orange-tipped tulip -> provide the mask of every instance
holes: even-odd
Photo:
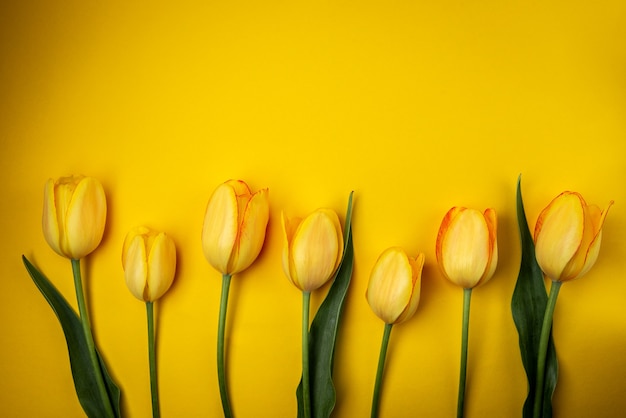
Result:
[[[238,180],[230,180],[217,187],[210,198],[206,211],[202,234],[202,244],[205,257],[214,268],[223,274],[231,275],[243,271],[253,263],[261,251],[265,238],[266,229],[269,218],[269,209],[268,188],[252,193],[245,182]]]
[[[374,313],[387,324],[397,324],[409,319],[415,312],[418,306],[420,298],[420,292],[421,276],[425,258],[424,254],[420,253],[416,258],[409,257],[401,248],[393,247],[386,250],[381,254],[371,272],[366,297],[369,304]]]
[[[436,245],[436,255],[438,263],[445,277],[453,283],[466,289],[473,288],[488,281],[494,274],[498,259],[496,230],[497,226],[496,214],[494,209],[487,209],[483,214],[476,210],[460,207],[454,207],[445,215],[438,233]]]
[[[575,279],[585,274],[596,262],[600,249],[603,223],[609,208],[613,204],[612,200],[606,210],[602,212],[596,205],[588,205],[579,193],[566,191],[555,198],[540,214],[536,224],[534,234],[536,258],[539,265],[548,278],[557,281],[566,281]]]
[[[158,232],[145,227],[138,227],[131,230],[127,235],[123,244],[122,261],[127,286],[132,294],[138,299],[149,302],[159,299],[170,287],[174,279],[176,268],[176,249],[173,240],[163,232]]]
[[[60,255],[73,260],[79,260],[95,250],[101,242],[104,231],[107,210],[105,193],[99,181],[92,177],[76,176],[62,177],[55,181],[51,179],[47,182],[44,191],[44,204],[42,222],[44,237],[52,249]]]
[[[320,287],[332,277],[341,262],[343,251],[343,237],[340,223],[337,214],[329,209],[318,209],[303,220],[297,218],[289,220],[282,214],[284,237],[284,245],[282,263],[284,271],[291,282],[302,291],[311,291]]]

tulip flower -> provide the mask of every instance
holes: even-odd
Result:
[[[107,416],[114,416],[113,407],[105,386],[104,379],[96,352],[94,340],[88,315],[88,311],[83,288],[80,265],[80,260],[95,250],[101,242],[103,236],[107,211],[105,194],[101,184],[96,178],[81,176],[70,176],[52,180],[48,180],[44,189],[44,198],[42,222],[43,233],[46,241],[56,253],[71,260],[77,302],[81,324],[92,369],[96,371],[94,377],[98,391],[98,395],[103,402],[104,412]]]
[[[394,247],[386,250],[378,259],[371,273],[366,294],[367,301],[375,314],[387,324],[398,324],[410,318],[415,312],[419,303],[421,275],[425,257],[420,253],[416,258],[410,257],[400,248]]]
[[[44,205],[42,221],[44,236],[49,245],[56,253],[69,259],[77,260],[83,258],[97,248],[101,241],[104,230],[107,210],[105,193],[99,181],[92,177],[76,176],[62,177],[55,181],[51,179],[47,182],[44,191]]]
[[[487,209],[482,215],[478,210],[459,207],[454,207],[446,215],[443,220],[437,237],[436,248],[436,257],[444,276],[454,284],[467,289],[473,288],[488,281],[494,274],[498,258],[496,232],[497,225],[495,209]]]
[[[161,297],[170,287],[174,279],[176,268],[176,249],[173,240],[164,233],[155,231],[145,227],[136,227],[128,233],[123,244],[122,261],[127,286],[132,294],[138,299],[146,303],[148,330],[148,345],[151,389],[153,418],[160,417],[160,409],[158,395],[157,364],[156,359],[154,324],[154,315],[153,302]]]
[[[599,253],[602,234],[602,227],[608,210],[602,211],[595,205],[588,205],[579,193],[566,191],[555,198],[540,214],[535,227],[534,237],[537,262],[546,276],[553,280],[560,282],[572,280],[580,277],[590,270],[596,261]]]
[[[540,214],[536,223],[534,234],[536,260],[546,277],[552,280],[541,332],[539,345],[533,415],[537,418],[541,416],[542,409],[546,358],[550,332],[552,326],[554,310],[560,288],[562,283],[579,278],[589,271],[596,261],[599,253],[602,235],[602,227],[609,208],[613,204],[612,200],[605,211],[594,205],[588,205],[579,193],[566,191],[557,196]]]
[[[327,282],[334,274],[341,262],[343,251],[343,237],[340,223],[337,214],[329,209],[318,209],[303,220],[296,218],[289,220],[282,214],[284,238],[285,237],[282,262],[284,271],[290,281],[302,291],[307,292],[317,289]]]
[[[462,207],[452,207],[445,216],[438,233],[436,244],[436,255],[438,263],[443,274],[448,280],[464,289],[461,364],[457,409],[457,417],[462,417],[464,413],[469,320],[471,293],[473,288],[487,282],[494,274],[498,260],[497,243],[497,222],[495,209],[486,209],[483,214],[474,209],[469,209]]]
[[[205,257],[213,267],[224,275],[232,275],[243,271],[253,263],[259,254],[263,245],[269,216],[268,188],[252,193],[245,182],[238,180],[230,180],[217,187],[210,199],[206,210],[202,235],[202,244]]]
[[[218,372],[218,379],[223,410],[225,417],[232,417],[232,412],[227,387],[225,368],[224,349],[224,340],[229,289],[232,275],[247,269],[257,258],[262,248],[265,238],[266,229],[269,218],[269,209],[268,188],[253,193],[245,182],[238,180],[229,180],[216,188],[209,200],[206,210],[202,233],[202,245],[204,254],[209,263],[222,274],[222,286],[218,326],[218,346],[217,350]]]
[[[343,252],[343,236],[341,227],[337,214],[331,209],[318,209],[302,220],[298,218],[289,219],[282,215],[284,238],[282,261],[283,270],[288,278],[296,287],[302,291],[303,298],[302,321],[302,393],[304,417],[309,418],[311,413],[310,400],[310,386],[308,348],[310,292],[320,287],[332,278],[341,263]]]
[[[378,416],[380,393],[387,349],[392,328],[394,324],[400,323],[410,318],[415,312],[419,303],[421,275],[425,257],[421,252],[416,258],[409,257],[401,248],[393,247],[384,251],[378,259],[371,273],[366,294],[366,298],[373,311],[385,324],[378,365],[371,412],[371,417],[374,418]]]
[[[170,287],[174,278],[176,267],[176,249],[173,240],[164,233],[155,231],[145,227],[137,227],[130,231],[127,235],[123,245],[122,262],[125,274],[126,283],[133,296],[145,302],[152,302],[160,298]]]

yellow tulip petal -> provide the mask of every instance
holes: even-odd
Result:
[[[131,293],[139,300],[146,300],[144,292],[146,288],[146,281],[148,273],[148,266],[146,260],[146,248],[143,236],[139,235],[134,235],[129,241],[125,254],[124,271],[126,284]]]
[[[283,270],[288,279],[293,283],[291,276],[290,261],[289,254],[289,250],[291,238],[295,229],[290,227],[291,224],[290,221],[282,211],[281,214],[281,221],[283,236],[282,264]]]
[[[234,274],[244,270],[250,266],[258,256],[264,243],[267,225],[269,218],[269,193],[268,189],[262,189],[253,195],[242,210],[242,218],[240,222],[239,229],[238,245],[233,252],[229,265],[229,270]]]
[[[228,265],[237,236],[238,228],[238,206],[235,191],[230,185],[224,183],[217,187],[210,198],[205,215],[202,234],[202,242],[204,254],[206,258],[212,266],[223,274],[228,273]]]
[[[409,304],[412,292],[413,277],[411,265],[407,256],[401,249],[395,248],[390,248],[381,254],[376,263],[371,273],[366,296],[369,304],[374,313],[386,323],[391,324],[395,322]]]
[[[553,200],[540,214],[535,229],[535,245],[537,262],[548,277],[554,280],[558,280],[566,267],[575,255],[579,248],[583,237],[585,221],[584,208],[585,202],[578,193],[564,192]]]
[[[42,220],[42,226],[45,240],[56,253],[64,257],[64,255],[60,246],[60,235],[55,198],[55,182],[51,179],[46,182],[44,190],[44,206]]]
[[[412,290],[409,302],[407,306],[400,316],[396,319],[395,323],[397,324],[409,319],[414,315],[420,302],[421,288],[421,276],[425,259],[424,253],[420,253],[415,259],[409,257],[409,261],[412,269]]]
[[[79,181],[74,190],[66,210],[65,225],[67,235],[64,243],[67,247],[63,249],[74,259],[80,259],[92,252],[100,244],[104,231],[106,216],[106,199],[104,191],[99,182],[93,178],[89,177],[85,177]],[[59,202],[66,202],[67,198],[60,198]],[[66,193],[70,188],[60,188]]]
[[[170,287],[174,279],[176,268],[176,250],[173,242],[165,233],[159,233],[154,239],[150,247],[150,253],[148,257],[148,277],[146,281],[146,288],[144,292],[144,296],[147,301],[153,301],[161,297]]]
[[[487,225],[489,233],[489,251],[490,257],[488,262],[488,266],[480,281],[477,285],[480,285],[488,282],[495,272],[497,266],[498,260],[497,230],[497,217],[494,209],[488,208],[490,209],[485,210],[484,215]]]

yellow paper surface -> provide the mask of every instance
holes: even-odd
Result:
[[[227,366],[234,413],[238,417],[293,417],[296,413],[295,391],[300,375],[300,294],[282,273],[280,212],[300,217],[319,207],[331,207],[343,218],[349,191],[355,190],[354,219],[355,267],[335,356],[336,417],[363,417],[369,414],[383,324],[370,310],[364,297],[370,270],[379,254],[391,245],[426,254],[420,307],[411,321],[393,327],[381,403],[381,417],[451,417],[456,409],[460,351],[462,291],[443,280],[435,260],[434,244],[441,219],[452,205],[497,209],[500,259],[494,279],[472,293],[466,417],[519,417],[527,388],[509,305],[521,260],[515,213],[515,185],[520,174],[531,229],[540,210],[563,190],[574,190],[604,209],[612,198],[616,202],[607,218],[599,260],[585,278],[563,285],[555,312],[554,333],[561,371],[554,399],[555,417],[618,417],[626,408],[624,393],[626,327],[626,4],[622,1],[443,1],[277,1],[83,2],[11,1],[0,4],[0,168],[2,172],[0,211],[0,402],[3,417],[83,417],[74,391],[64,338],[55,316],[26,273],[19,257],[27,255],[75,306],[70,264],[47,247],[40,228],[44,181],[71,173],[96,176],[106,188],[109,212],[104,240],[84,265],[88,302],[96,338],[122,391],[125,417],[150,417],[145,308],[125,287],[121,262],[122,242],[127,231],[140,223],[169,233],[177,243],[179,263],[175,285],[156,306],[162,417],[216,417],[221,415],[215,359],[220,277],[204,259],[199,241],[204,212],[211,190],[229,178],[244,179],[254,189],[270,188],[271,214],[265,247],[255,265],[232,280],[227,333]],[[314,312],[325,294],[326,287],[311,298]]]

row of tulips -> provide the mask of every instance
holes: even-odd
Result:
[[[28,271],[59,317],[67,339],[78,398],[89,417],[116,417],[121,415],[119,404],[120,390],[110,377],[93,339],[82,285],[80,260],[98,248],[104,232],[107,208],[103,188],[96,178],[73,176],[48,181],[44,191],[43,229],[45,239],[55,252],[71,260],[79,312],[75,313],[42,274],[24,258]],[[540,214],[535,227],[531,254],[523,253],[518,285],[525,285],[524,263],[531,267],[534,262],[552,283],[548,301],[540,304],[543,323],[538,344],[528,348],[521,342],[527,337],[520,327],[520,346],[529,378],[529,394],[524,409],[524,417],[551,417],[551,392],[555,387],[545,388],[546,365],[550,359],[549,345],[553,311],[561,283],[582,276],[594,265],[599,253],[603,225],[607,211],[586,203],[579,193],[565,192],[555,198]],[[320,344],[330,345],[331,357],[335,341],[310,341],[317,335],[309,320],[310,294],[327,282],[343,274],[346,288],[351,275],[352,265],[344,259],[351,253],[350,198],[344,231],[335,210],[318,209],[303,219],[281,216],[284,239],[282,266],[288,280],[302,292],[302,379],[298,392],[299,416],[329,416],[320,412],[316,395],[328,388],[312,387],[315,360],[309,359],[309,350]],[[202,232],[202,248],[207,261],[222,274],[222,289],[218,322],[217,350],[218,378],[224,416],[233,417],[226,376],[224,340],[229,289],[232,276],[245,270],[256,260],[263,246],[269,215],[268,188],[253,193],[244,181],[230,180],[216,188],[207,205]],[[483,212],[463,207],[454,207],[444,216],[436,240],[436,258],[443,276],[464,291],[461,357],[457,417],[464,416],[464,406],[471,290],[489,281],[496,269],[498,258],[496,210],[488,209]],[[146,304],[153,417],[160,417],[154,334],[153,303],[165,294],[173,282],[176,270],[176,248],[171,238],[164,233],[141,226],[130,230],[123,243],[122,262],[126,283],[132,295]],[[392,247],[382,253],[371,270],[366,297],[373,312],[385,323],[372,404],[372,417],[378,416],[380,394],[386,354],[392,327],[411,318],[418,308],[424,255],[410,256],[400,247]],[[527,228],[518,182],[518,217],[522,242]],[[533,352],[538,360],[531,365],[527,364],[524,350]],[[514,315],[530,316],[537,313],[514,310],[518,301],[513,296]],[[541,282],[542,290],[537,298],[541,302],[545,296],[542,275],[533,279]],[[333,296],[332,287],[326,299],[342,298],[346,295]],[[341,313],[340,302],[336,320]]]

